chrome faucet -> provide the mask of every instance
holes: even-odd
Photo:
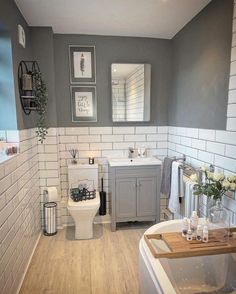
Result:
[[[142,148],[138,148],[138,157],[141,157],[142,158],[146,156],[146,148],[144,147],[140,147]]]
[[[129,154],[128,158],[131,158],[132,159],[134,155],[134,148],[133,147],[129,147]]]

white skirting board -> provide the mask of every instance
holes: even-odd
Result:
[[[35,244],[32,252],[26,267],[24,271],[23,275],[19,284],[16,294],[18,294],[19,293],[21,288],[27,272],[33,256],[36,249],[39,241],[42,234],[41,232],[40,232],[36,242]]]

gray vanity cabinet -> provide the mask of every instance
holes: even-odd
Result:
[[[112,231],[116,231],[116,223],[120,222],[135,221],[147,221],[152,220],[158,222],[160,218],[160,187],[161,167],[157,165],[158,166],[152,166],[114,167],[109,167],[109,192],[111,199],[111,205]]]
[[[122,178],[116,180],[116,194],[117,196],[115,200],[116,202],[116,215],[118,218],[129,217],[135,217],[136,215],[136,179],[134,178],[126,178],[122,179]]]
[[[138,178],[137,181],[137,216],[151,216],[155,215],[156,211],[157,189],[157,180],[155,177],[151,178],[147,178],[143,177],[144,178]]]

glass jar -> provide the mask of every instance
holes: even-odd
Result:
[[[228,210],[222,205],[222,201],[219,199],[217,199],[215,205],[209,208],[208,218],[209,216],[209,226],[210,232],[209,237],[212,241],[213,242],[227,242],[228,240],[230,229],[230,219]]]

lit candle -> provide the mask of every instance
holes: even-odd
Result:
[[[92,164],[90,165],[94,164],[94,157],[89,157],[89,164]]]

